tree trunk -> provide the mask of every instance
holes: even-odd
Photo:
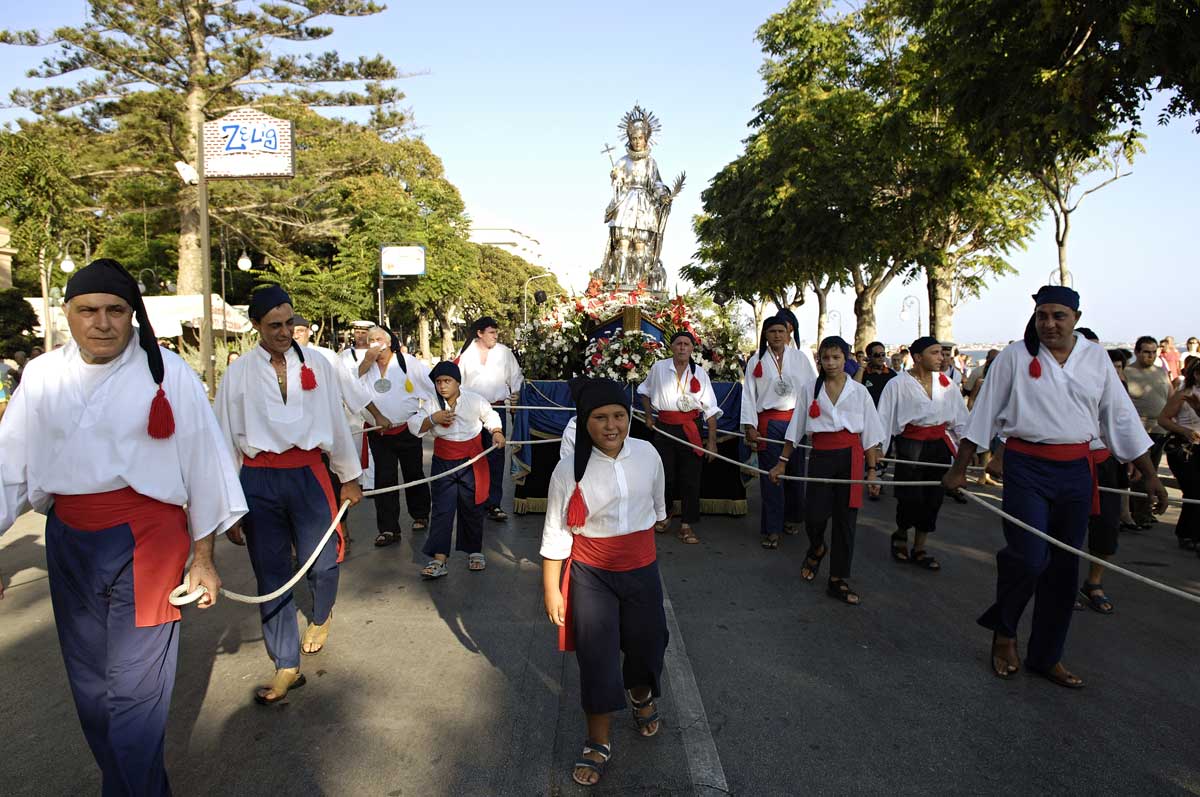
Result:
[[[827,320],[827,303],[829,287],[822,287],[818,285],[813,285],[817,297],[818,311],[816,339],[817,343],[824,339]]]
[[[952,266],[931,266],[926,269],[928,296],[929,324],[929,334],[940,341],[953,341],[953,274],[954,270]],[[918,320],[918,336],[920,327]]]
[[[42,290],[44,321],[43,325],[44,341],[44,351],[48,353],[53,350],[53,319],[51,313],[51,307],[49,299],[49,274],[46,265],[46,248],[43,244],[38,251],[38,268]]]
[[[198,135],[204,120],[204,107],[207,97],[203,85],[208,73],[208,59],[205,36],[205,21],[199,3],[188,2],[184,8],[189,28],[188,57],[189,84],[185,99],[184,121],[186,129],[184,135],[184,156],[193,167],[199,169]],[[177,204],[180,216],[180,236],[178,248],[178,264],[177,295],[198,294],[202,292],[202,269],[198,186],[184,186],[178,195]]]
[[[1062,224],[1056,224],[1056,237],[1059,277],[1059,285],[1070,285],[1070,279],[1067,260],[1067,241],[1070,230],[1070,210],[1062,213]]]
[[[429,362],[433,359],[430,349],[430,324],[428,314],[423,311],[418,314],[418,330],[419,350],[420,356],[425,362]]]
[[[878,293],[874,290],[869,289],[856,293],[854,307],[856,322],[853,347],[854,351],[865,350],[867,344],[876,338],[876,322],[875,307]]]

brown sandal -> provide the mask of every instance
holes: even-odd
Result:
[[[297,669],[277,669],[270,684],[256,688],[254,696],[255,702],[261,705],[270,705],[284,700],[290,691],[302,688],[306,683],[306,677]],[[274,697],[266,696],[273,693]]]
[[[677,538],[682,542],[686,544],[696,544],[700,542],[699,538],[695,534],[691,527],[686,525],[681,525],[679,532],[677,534]]]
[[[332,620],[332,613],[323,625],[319,625],[310,623],[306,629],[303,636],[301,646],[301,654],[308,656],[315,655],[320,652],[323,648],[327,639]],[[316,648],[312,648],[313,644]]]
[[[1003,647],[998,647],[998,633],[994,631],[991,647],[991,667],[993,674],[1002,679],[1011,679],[1020,669],[1019,664],[1015,664],[1007,658],[1008,648],[1008,643]],[[1010,642],[1012,646],[1012,652],[1016,653],[1016,642],[1014,638]],[[1003,667],[997,667],[997,662],[1001,662]]]

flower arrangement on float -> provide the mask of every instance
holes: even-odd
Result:
[[[754,345],[736,316],[725,307],[717,306],[709,297],[696,294],[665,299],[639,291],[592,291],[583,296],[567,297],[543,306],[540,314],[518,328],[516,352],[527,379],[564,379],[577,375],[600,376],[623,382],[640,382],[656,360],[670,355],[669,346],[638,330],[613,329],[607,337],[589,341],[591,333],[630,306],[640,307],[643,317],[663,329],[667,342],[677,330],[688,330],[697,340],[696,360],[707,369],[713,381],[740,381],[745,355]]]

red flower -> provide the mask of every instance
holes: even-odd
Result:
[[[635,366],[633,362],[628,362],[623,365],[624,370],[629,371],[633,370]]]

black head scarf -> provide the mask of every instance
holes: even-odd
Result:
[[[148,316],[142,296],[132,275],[117,260],[102,258],[93,261],[77,272],[68,280],[64,294],[65,303],[80,295],[100,293],[118,296],[130,305],[138,324],[138,341],[147,358],[149,370],[158,390],[151,404],[147,430],[148,434],[155,439],[167,439],[174,433],[173,413],[162,386],[166,374],[162,354]]]

